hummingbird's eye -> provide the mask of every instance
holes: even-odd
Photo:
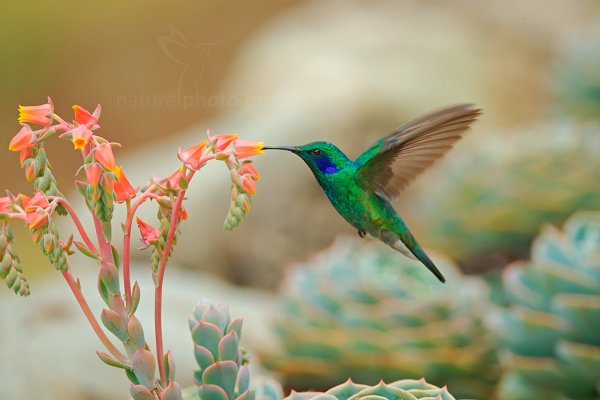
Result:
[[[311,150],[311,154],[315,156],[320,156],[322,152],[321,151],[320,149],[316,148]]]

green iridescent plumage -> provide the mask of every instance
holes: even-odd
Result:
[[[275,149],[291,151],[299,156],[309,167],[337,211],[352,225],[357,229],[361,237],[368,233],[409,257],[419,259],[441,282],[445,279],[417,242],[401,218],[395,211],[390,203],[417,175],[442,156],[458,140],[482,111],[470,104],[465,104],[447,108],[424,116],[409,122],[375,143],[353,162],[339,149],[329,142],[315,142],[295,147],[278,147],[268,146],[264,149]]]

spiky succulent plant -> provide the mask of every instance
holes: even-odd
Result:
[[[547,225],[534,242],[530,261],[512,263],[503,272],[503,285],[511,307],[493,314],[490,320],[490,326],[498,335],[504,346],[507,371],[500,384],[500,398],[508,400],[543,399],[547,400],[570,399],[600,399],[600,212],[580,212],[566,222],[562,231]]]
[[[400,380],[387,384],[382,381],[376,385],[372,386],[354,383],[349,379],[344,383],[334,387],[323,393],[315,392],[293,392],[284,400],[310,400],[314,399],[329,400],[359,400],[365,398],[369,399],[388,400],[452,400],[456,399],[447,391],[446,387],[440,388],[434,385],[427,383],[424,379],[416,380],[408,379]]]
[[[513,260],[525,257],[531,241],[543,223],[561,223],[576,210],[600,208],[600,187],[597,183],[600,166],[600,125],[585,125],[564,121],[560,123],[545,123],[515,132],[494,135],[482,133],[471,135],[464,143],[459,157],[450,158],[427,179],[418,183],[417,191],[407,204],[414,221],[414,228],[425,237],[424,244],[443,251],[464,265],[474,269],[488,268],[494,265],[500,267]]]
[[[356,381],[375,385],[382,379],[389,382],[402,378],[425,378],[438,385],[448,385],[451,390],[463,396],[486,396],[496,376],[493,366],[494,352],[482,325],[482,316],[486,308],[488,291],[484,283],[476,278],[465,277],[448,261],[434,256],[437,265],[447,277],[448,284],[442,285],[420,263],[401,256],[381,244],[357,239],[343,238],[306,265],[298,265],[288,275],[282,290],[283,310],[276,322],[276,330],[282,347],[262,354],[263,364],[281,375],[286,386],[299,390],[315,389],[324,390],[350,377]]]
[[[199,387],[195,392],[186,391],[185,399],[220,400],[255,400],[255,392],[249,388],[250,378],[245,353],[239,348],[239,341],[241,337],[242,319],[238,317],[231,320],[228,305],[224,304],[214,304],[204,301],[199,301],[195,307],[193,317],[188,320],[194,344],[194,355],[199,368],[194,373],[194,378]]]

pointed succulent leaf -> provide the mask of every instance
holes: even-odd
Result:
[[[118,338],[122,341],[126,341],[128,339],[129,335],[126,322],[119,314],[112,310],[107,309],[103,309],[101,313],[101,319],[105,327]]]
[[[127,328],[128,330],[130,339],[132,340],[136,348],[140,349],[145,347],[145,341],[143,328],[140,322],[136,317],[132,315],[129,319]]]
[[[108,365],[111,366],[124,369],[129,369],[131,365],[129,365],[118,360],[117,360],[110,355],[102,352],[96,351],[96,353],[101,360]]]
[[[407,391],[396,387],[385,385],[382,381],[377,385],[364,389],[348,399],[353,400],[363,399],[369,396],[378,396],[387,399],[408,400],[412,400],[416,398]]]
[[[349,378],[347,381],[343,383],[328,390],[327,393],[335,396],[340,400],[346,400],[354,395],[359,392],[367,388],[367,385],[362,385],[356,384]]]
[[[198,321],[202,320],[202,317],[204,313],[208,308],[210,304],[207,300],[203,299],[200,299],[196,304],[194,308],[194,318]]]
[[[90,250],[84,243],[77,241],[73,241],[73,242],[79,251],[83,254],[95,260],[100,260],[100,256]]]
[[[202,380],[203,371],[201,370],[196,370],[194,371],[193,372],[193,379],[197,386],[198,385],[203,385]]]
[[[135,281],[133,287],[132,286],[131,301],[131,305],[128,313],[131,317],[136,311],[139,305],[141,293],[140,294],[140,289],[139,285],[137,281]]]
[[[231,331],[223,337],[220,341],[218,345],[219,360],[225,360],[238,361],[239,341],[237,335],[235,331]]]
[[[99,280],[101,280],[109,292],[109,293],[113,295],[119,293],[120,288],[119,285],[119,273],[117,269],[114,265],[105,264],[100,268],[99,275]]]
[[[202,321],[209,322],[217,326],[220,330],[224,332],[227,326],[229,317],[229,313],[227,309],[223,310],[214,305],[211,304],[204,312],[202,316]]]
[[[243,323],[243,318],[239,317],[235,317],[228,326],[226,332],[228,333],[232,331],[236,332],[238,340],[238,341],[241,340],[242,327]]]
[[[194,355],[196,362],[200,368],[200,371],[204,371],[207,367],[215,363],[215,358],[211,352],[211,351],[204,347],[196,344],[194,346]]]
[[[216,385],[212,384],[203,384],[198,391],[202,400],[235,400],[232,398],[230,399],[225,391],[220,387]]]
[[[155,359],[153,354],[149,351],[145,349],[139,349],[131,356],[131,367],[137,378],[141,384],[149,388],[153,387],[155,372]]]
[[[134,372],[131,368],[129,368],[125,370],[126,375],[130,382],[134,385],[139,385],[140,383]]]
[[[208,384],[216,385],[224,390],[228,398],[233,400],[234,398],[236,379],[237,379],[238,367],[236,363],[232,361],[220,361],[210,366],[204,371],[203,378],[203,383]]]
[[[192,331],[192,338],[194,343],[202,346],[207,348],[213,355],[217,360],[218,354],[218,345],[223,333],[217,326],[209,322],[199,321]]]
[[[236,388],[238,393],[243,393],[247,391],[248,391],[250,383],[250,375],[249,370],[247,365],[243,365],[245,366],[240,367],[237,378]]]
[[[133,399],[136,400],[155,400],[155,398],[151,392],[146,386],[142,385],[131,385],[130,388],[130,393]]]
[[[178,383],[176,382],[172,382],[162,391],[161,396],[161,400],[182,400],[183,398],[181,389]]]
[[[175,365],[173,357],[171,351],[169,351],[164,355],[163,360],[165,373],[167,381],[168,382],[173,382],[175,379]]]

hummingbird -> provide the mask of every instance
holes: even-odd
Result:
[[[299,146],[265,146],[264,150],[284,150],[294,153],[305,162],[337,212],[349,223],[358,230],[359,237],[363,238],[368,234],[380,240],[409,258],[417,259],[435,275],[441,282],[445,282],[445,278],[418,243],[403,220],[393,208],[391,201],[399,195],[413,179],[440,158],[459,140],[481,113],[481,109],[472,104],[461,104],[442,109],[425,115],[408,122],[374,143],[352,162],[336,145],[325,141],[318,141]]]

